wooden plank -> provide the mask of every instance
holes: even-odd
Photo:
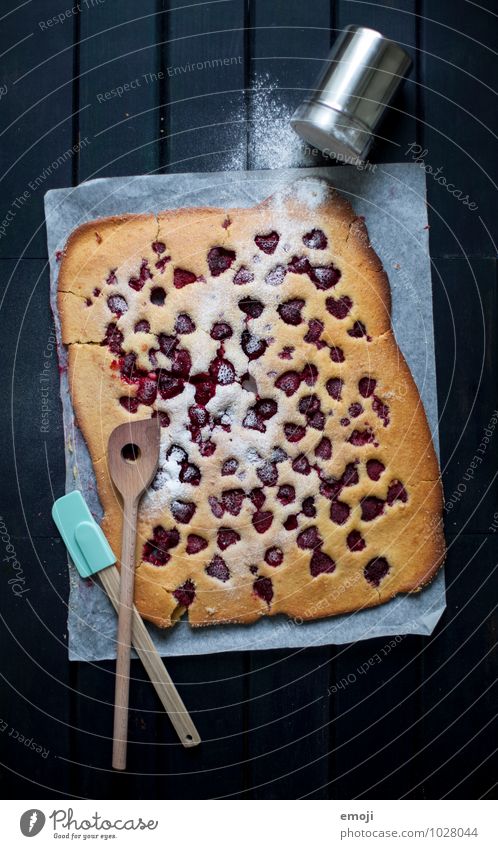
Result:
[[[44,222],[43,195],[49,189],[71,184],[74,157],[71,150],[76,140],[72,135],[71,115],[73,111],[72,95],[73,43],[74,16],[70,15],[61,23],[49,27],[47,23],[54,15],[61,12],[61,0],[46,0],[42,8],[36,3],[20,5],[10,1],[2,3],[2,19],[0,29],[0,52],[2,56],[2,68],[0,74],[1,105],[0,114],[0,166],[2,198],[0,221],[7,219],[0,240],[0,257],[44,257],[46,253]]]
[[[417,88],[419,81],[419,57],[417,49],[417,33],[416,0],[391,0],[381,3],[348,2],[348,0],[338,0],[337,5],[336,25],[338,32],[350,24],[368,27],[380,31],[384,36],[397,42],[409,53],[413,60],[413,67],[404,84],[387,110],[383,120],[377,131],[377,138],[368,157],[375,162],[398,162],[405,161],[405,152],[409,144],[419,141],[417,115]]]
[[[315,0],[312,15],[308,6],[301,3],[278,0],[270,4],[257,0],[249,5],[249,23],[250,60],[248,108],[249,164],[250,169],[268,169],[284,167],[316,166],[328,163],[316,150],[314,156],[307,153],[310,147],[295,134],[289,124],[293,112],[313,86],[316,78],[330,49],[333,25],[329,0]]]
[[[420,10],[422,78],[426,86],[422,91],[423,129],[421,159],[434,175],[428,178],[428,201],[435,211],[431,218],[431,251],[440,255],[470,253],[479,253],[485,256],[496,256],[496,251],[486,229],[492,231],[496,245],[498,232],[495,218],[490,215],[495,195],[497,176],[495,151],[498,120],[490,84],[495,74],[497,44],[495,20],[492,13],[479,8],[479,4],[473,4],[471,12],[465,0],[455,0],[449,7],[422,1]],[[454,26],[454,21],[465,21],[465,27]],[[441,183],[443,178],[451,185],[449,189]]]
[[[498,343],[496,327],[497,301],[497,276],[495,259],[473,258],[435,259],[433,273],[436,351],[440,420],[441,453],[445,496],[445,520],[447,531],[454,534],[460,531],[480,533],[488,532],[490,517],[498,508],[498,441],[496,437],[498,411]]]
[[[0,475],[13,483],[9,499],[4,508],[5,517],[12,535],[25,536],[28,531],[31,535],[50,537],[54,535],[50,512],[54,497],[62,494],[65,476],[58,365],[54,330],[48,297],[48,269],[43,260],[26,259],[17,261],[1,259],[0,264],[3,286],[2,315],[3,319],[4,353],[1,369],[4,385],[9,387],[8,395],[13,405],[5,405],[4,417],[12,415],[15,426],[5,423],[4,433],[12,433],[0,455]],[[36,474],[36,487],[32,484]]]
[[[2,764],[0,783],[4,798],[52,798],[69,794],[69,767],[64,758],[68,756],[70,731],[69,700],[70,685],[66,628],[67,569],[65,565],[65,548],[58,539],[11,537],[9,525],[2,519],[1,523],[3,554],[6,579],[0,602],[2,623],[0,643],[2,656],[2,682],[0,700]]]
[[[174,172],[232,170],[246,167],[245,109],[244,85],[245,75],[244,0],[218,3],[203,3],[193,9],[190,0],[174,0],[166,17],[167,37],[165,52],[165,64],[167,79],[166,95],[168,104],[165,122],[168,168]]]
[[[246,713],[246,699],[245,678],[247,667],[244,653],[224,653],[215,655],[167,659],[168,668],[203,740],[198,747],[187,750],[174,743],[161,751],[161,764],[158,768],[159,798],[180,799],[211,799],[238,796],[245,793],[246,779],[245,717]],[[167,721],[164,716],[160,723],[159,738],[171,742]],[[185,624],[176,627],[189,627]]]
[[[154,171],[160,164],[158,145],[160,118],[160,80],[145,81],[144,75],[160,72],[160,16],[156,14],[156,3],[148,0],[138,5],[127,0],[120,3],[118,18],[113,4],[82,7],[79,22],[78,76],[80,104],[89,103],[90,107],[81,113],[78,133],[92,142],[81,149],[78,164],[78,180]],[[96,664],[74,663],[74,691],[71,708],[74,722],[71,756],[73,762],[72,785],[74,794],[102,798],[112,795],[116,798],[155,798],[157,786],[155,776],[158,760],[156,744],[158,737],[157,700],[152,687],[143,683],[144,674],[140,664],[133,663],[131,695],[129,767],[126,774],[117,775],[111,771],[112,712],[114,697],[114,662]],[[118,86],[125,88],[124,92],[113,94]]]
[[[331,698],[335,700],[336,720],[335,724],[336,746],[334,757],[334,781],[331,785],[332,796],[344,799],[360,797],[371,798],[397,798],[405,793],[410,795],[414,780],[414,771],[409,760],[417,744],[416,723],[419,713],[417,690],[420,680],[420,653],[422,649],[422,638],[400,635],[365,641],[344,647],[336,664],[336,678],[331,687]]]
[[[120,0],[118,16],[115,5],[111,3],[82,6],[79,18],[79,107],[89,106],[80,112],[79,134],[90,142],[79,158],[78,181],[94,177],[129,175],[154,172],[159,167],[160,111],[161,89],[163,82],[163,71],[161,61],[160,16],[156,11],[156,0],[144,0],[139,5],[133,0]]]
[[[327,647],[307,650],[253,652],[251,656],[248,713],[249,730],[247,744],[248,750],[250,798],[295,798],[308,795],[318,798],[326,798],[326,790],[321,790],[328,780],[329,704],[327,696],[331,651]],[[300,3],[280,1],[270,4],[257,0],[250,7],[249,27],[251,49],[248,138],[250,168],[272,168],[322,164],[320,158],[306,158],[302,144],[289,127],[288,122],[294,110],[313,83],[319,68],[330,47],[331,29],[330,3],[319,0],[314,3],[312,17],[309,8]]]
[[[418,748],[416,793],[422,792],[425,798],[478,798],[488,792],[496,778],[497,757],[493,753],[496,736],[496,669],[493,659],[496,643],[498,597],[496,575],[498,563],[498,536],[474,534],[448,538],[449,554],[446,568],[447,580],[447,609],[435,633],[426,644],[424,652],[424,683],[422,693],[422,730]]]
[[[248,753],[250,799],[327,798],[327,784],[329,776],[329,700],[328,693],[331,651],[325,648],[253,652],[251,662]]]

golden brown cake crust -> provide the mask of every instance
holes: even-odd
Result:
[[[391,329],[389,281],[369,241],[365,224],[324,180],[308,179],[298,181],[253,209],[195,208],[109,218],[85,224],[70,235],[61,264],[58,297],[64,343],[69,347],[69,379],[75,414],[89,448],[105,513],[103,526],[115,552],[120,550],[121,505],[107,474],[106,447],[112,429],[128,419],[160,415],[163,427],[160,470],[140,507],[137,546],[136,603],[143,617],[167,628],[187,609],[191,625],[251,621],[281,612],[300,621],[376,606],[400,593],[416,591],[431,580],[444,558],[441,485],[437,460],[420,396]]]

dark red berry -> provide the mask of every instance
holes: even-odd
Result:
[[[303,236],[303,241],[304,245],[310,249],[325,249],[328,243],[327,238],[324,232],[318,228],[314,228]]]
[[[374,496],[368,496],[360,500],[361,514],[362,521],[372,521],[384,513],[384,501]]]
[[[196,510],[196,505],[191,502],[185,502],[178,500],[174,500],[171,505],[171,510],[172,514],[177,521],[183,524],[189,524]]]
[[[195,464],[184,462],[182,465],[179,477],[179,480],[184,483],[188,483],[193,486],[199,486],[201,479],[201,473],[199,468]]]
[[[240,536],[235,530],[226,528],[222,528],[218,530],[217,539],[218,547],[222,550],[226,550],[230,546],[236,544],[240,540]]]
[[[301,549],[313,549],[318,548],[323,545],[323,541],[319,534],[317,527],[309,527],[298,534],[296,542]]]
[[[254,278],[254,274],[247,269],[247,268],[243,266],[235,273],[233,280],[234,285],[243,285],[252,282]]]
[[[173,284],[175,288],[180,289],[188,285],[195,283],[197,279],[196,275],[192,272],[184,269],[179,268],[175,268],[173,278]]]
[[[237,516],[241,510],[244,497],[244,492],[240,489],[234,489],[232,490],[224,491],[222,494],[222,501],[225,508],[231,515]]]
[[[147,320],[143,319],[138,321],[135,325],[134,330],[136,332],[140,332],[149,333],[150,331],[150,324]]]
[[[375,390],[376,384],[376,380],[368,377],[364,377],[360,379],[358,386],[359,391],[363,398],[367,398],[371,396]]]
[[[265,284],[272,286],[277,286],[281,285],[284,281],[286,273],[286,269],[282,265],[277,265],[266,274],[265,279]]]
[[[108,346],[111,352],[119,355],[122,354],[122,344],[124,339],[124,335],[117,327],[115,323],[107,324],[106,333],[101,345]]]
[[[347,296],[343,296],[337,300],[331,297],[326,299],[326,308],[331,315],[337,319],[342,320],[349,314],[353,304],[352,300]]]
[[[118,294],[110,295],[107,301],[107,303],[109,310],[119,317],[128,311],[128,304],[124,297]]]
[[[185,583],[176,589],[172,594],[181,606],[187,608],[192,604],[195,598],[195,586],[189,578]]]
[[[301,384],[301,375],[294,371],[287,371],[280,375],[275,382],[275,386],[286,394],[287,397],[291,397],[299,388]]]
[[[332,263],[328,266],[320,267],[313,267],[310,277],[318,290],[328,290],[336,285],[341,276],[341,272]]]
[[[234,383],[236,375],[234,366],[229,360],[218,357],[210,363],[209,372],[211,379],[218,385],[226,386]]]
[[[138,409],[139,403],[137,398],[125,396],[122,396],[119,400],[120,403],[128,413],[136,413]]]
[[[226,476],[231,475],[236,473],[239,463],[235,458],[229,458],[223,462],[221,470],[221,475]]]
[[[177,317],[175,324],[175,332],[182,334],[189,334],[195,331],[196,327],[195,323],[189,315],[185,313],[180,313]]]
[[[303,299],[296,298],[283,303],[278,307],[277,311],[283,321],[290,325],[297,326],[302,322],[301,311],[304,306],[305,302]]]
[[[366,543],[361,534],[358,530],[353,530],[348,534],[347,539],[347,544],[349,549],[353,552],[360,552],[366,547]]]
[[[166,294],[165,290],[161,287],[153,287],[150,293],[150,300],[153,305],[159,306],[163,306],[166,298]]]
[[[311,518],[316,516],[316,509],[314,500],[314,496],[308,496],[303,500],[302,505],[302,511],[305,516]]]
[[[184,381],[166,372],[160,372],[158,380],[158,389],[159,393],[164,400],[170,399],[182,393],[184,389]]]
[[[179,339],[175,336],[171,336],[161,333],[158,337],[159,348],[161,352],[167,357],[171,358],[179,344]]]
[[[312,319],[308,322],[308,331],[304,337],[304,341],[310,344],[316,344],[319,348],[323,347],[325,343],[319,341],[324,328],[323,322],[316,318]]]
[[[271,579],[263,576],[259,576],[253,583],[253,590],[255,594],[269,605],[271,603],[273,596],[273,588]]]
[[[373,586],[378,587],[383,579],[387,574],[390,568],[387,560],[383,557],[376,557],[368,562],[364,569],[364,577]]]
[[[363,408],[361,404],[359,402],[355,402],[350,405],[350,406],[348,410],[348,413],[351,418],[355,418],[359,416],[363,412]]]
[[[291,531],[295,530],[298,526],[298,519],[297,515],[290,514],[284,522],[283,526],[287,531]]]
[[[344,385],[344,382],[341,378],[335,377],[327,380],[326,385],[326,389],[328,393],[333,399],[338,401],[341,400],[342,393],[342,389]]]
[[[270,511],[258,511],[252,515],[252,523],[256,531],[261,534],[265,533],[270,527],[273,521],[273,513]]]
[[[190,555],[195,554],[206,548],[208,545],[208,541],[205,539],[195,534],[189,534],[187,538],[186,553]]]
[[[347,441],[351,444],[357,446],[363,446],[374,441],[375,437],[373,432],[370,428],[366,428],[366,429],[362,431],[355,429],[351,434]]]
[[[350,508],[346,503],[339,501],[333,501],[331,505],[330,512],[330,517],[333,522],[339,525],[344,524],[347,520],[349,516],[350,512]]]
[[[295,489],[293,485],[285,484],[280,486],[277,493],[277,497],[281,504],[285,506],[291,503],[295,500]]]
[[[284,433],[287,440],[292,443],[296,443],[302,440],[306,433],[306,427],[292,423],[284,423]]]
[[[344,487],[352,486],[358,484],[359,480],[359,476],[357,468],[355,463],[350,463],[346,465],[345,469],[341,478],[341,482]]]
[[[360,321],[355,321],[352,328],[347,331],[349,336],[353,338],[361,338],[366,336],[366,329],[364,324]]]
[[[275,463],[272,463],[271,461],[267,461],[256,469],[257,476],[264,485],[269,486],[275,486],[278,480],[278,471]]]
[[[381,399],[374,395],[372,403],[372,409],[382,421],[385,428],[388,425],[390,420],[389,416],[390,410],[388,405],[381,400]]]
[[[211,577],[224,582],[228,581],[230,577],[230,573],[228,567],[223,559],[219,554],[215,554],[209,565],[205,568],[205,572]]]
[[[277,402],[272,399],[259,399],[255,405],[255,411],[258,417],[266,421],[273,417],[276,413],[278,408]]]
[[[313,553],[310,563],[310,572],[313,578],[321,574],[329,574],[335,571],[335,562],[325,553],[319,550],[318,550]]]
[[[252,335],[248,330],[243,330],[241,337],[241,346],[248,359],[252,361],[257,359],[263,355],[267,347],[267,342]]]
[[[264,309],[264,304],[259,301],[255,299],[250,297],[246,297],[239,301],[238,305],[240,310],[245,313],[248,317],[253,318],[258,318],[262,313]]]
[[[154,241],[151,246],[153,251],[157,254],[160,255],[165,252],[166,248],[166,246],[164,242],[160,241]]]
[[[210,506],[211,510],[213,514],[216,518],[222,518],[224,514],[225,510],[224,506],[213,494],[208,497],[208,502]]]
[[[344,354],[341,348],[336,346],[330,346],[330,356],[332,361],[336,363],[343,363],[345,360]]]
[[[279,241],[279,236],[277,232],[273,231],[265,235],[257,235],[254,240],[259,249],[265,253],[269,255],[273,254],[275,251]]]
[[[284,557],[283,553],[281,549],[277,547],[272,547],[267,549],[264,556],[264,559],[267,564],[273,567],[278,567],[283,561]]]
[[[318,376],[318,370],[316,366],[311,363],[307,363],[304,367],[302,373],[302,378],[305,383],[310,387],[314,386],[317,380]]]
[[[221,247],[212,247],[208,253],[207,258],[208,265],[211,275],[214,277],[220,276],[224,272],[230,268],[236,257],[235,251],[226,249]]]
[[[256,508],[260,510],[264,503],[266,499],[263,489],[259,488],[254,488],[249,495],[251,501]]]
[[[294,472],[305,475],[309,475],[311,471],[311,466],[306,456],[301,454],[292,461],[292,468]]]
[[[140,381],[136,397],[139,402],[149,406],[154,403],[157,393],[157,381],[147,378],[142,378]]]
[[[407,493],[403,485],[400,481],[396,480],[389,485],[387,496],[387,502],[389,506],[393,505],[395,501],[400,501],[406,503],[408,499]]]
[[[366,467],[367,469],[367,473],[371,480],[378,481],[382,473],[385,469],[385,465],[378,460],[372,459],[367,461]]]
[[[324,460],[329,460],[332,456],[332,443],[328,437],[323,437],[315,448],[314,452],[317,457]]]
[[[167,264],[171,261],[171,257],[169,256],[165,256],[160,259],[155,263],[155,267],[161,274],[164,273]]]

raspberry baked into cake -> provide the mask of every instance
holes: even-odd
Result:
[[[168,628],[186,611],[191,625],[250,621],[279,612],[305,621],[376,605],[402,593],[417,591],[432,578],[445,557],[441,521],[442,495],[438,465],[420,396],[391,329],[389,280],[369,242],[366,228],[349,203],[320,179],[299,180],[256,207],[244,209],[194,208],[109,218],[82,225],[69,238],[60,267],[58,300],[64,342],[69,348],[69,380],[76,417],[89,447],[105,516],[102,525],[115,551],[120,551],[122,507],[109,479],[106,454],[110,431],[130,419],[157,417],[162,430],[159,471],[140,504],[136,558],[136,604],[144,618]]]

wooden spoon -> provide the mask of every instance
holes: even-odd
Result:
[[[123,499],[123,521],[118,621],[113,743],[112,768],[123,770],[126,766],[131,636],[132,634],[137,514],[139,500],[156,472],[159,458],[160,438],[159,418],[121,424],[111,434],[108,445],[108,464],[112,480]]]

